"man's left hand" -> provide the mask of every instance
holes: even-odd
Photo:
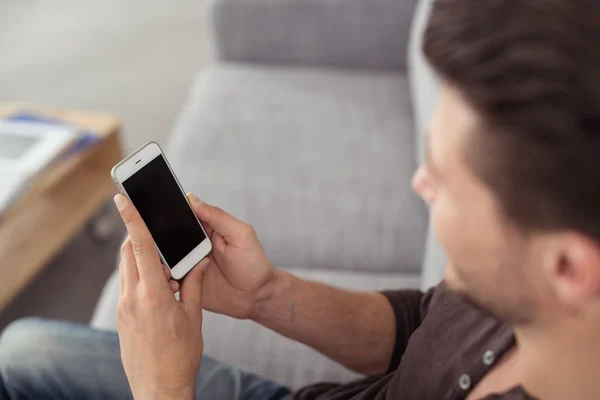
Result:
[[[140,399],[192,399],[196,378],[200,365],[203,350],[202,327],[202,285],[204,272],[209,260],[204,260],[192,270],[182,284],[180,289],[180,302],[172,294],[177,288],[177,284],[166,277],[159,255],[149,231],[138,212],[130,201],[124,195],[116,195],[115,202],[130,235],[121,248],[120,279],[120,298],[117,310],[117,325],[123,364],[134,397]]]

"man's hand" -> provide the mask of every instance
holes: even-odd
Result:
[[[203,307],[208,310],[241,319],[254,318],[258,302],[269,296],[269,287],[275,275],[275,271],[268,259],[262,246],[259,241],[255,232],[251,226],[237,219],[220,209],[202,202],[192,194],[188,194],[188,198],[197,215],[203,223],[212,241],[213,249],[210,256],[211,264],[207,269],[203,291]]]
[[[140,399],[192,399],[203,350],[202,327],[202,285],[208,260],[204,260],[188,274],[181,286],[179,302],[172,293],[180,288],[177,283],[169,280],[170,272],[162,265],[151,235],[139,214],[130,201],[122,195],[116,195],[115,202],[130,235],[121,249],[120,278],[120,298],[117,311],[117,323],[123,364],[134,397]]]
[[[395,344],[395,315],[389,301],[379,293],[355,292],[334,288],[320,283],[307,281],[272,266],[252,227],[216,207],[203,203],[190,193],[188,199],[212,240],[213,248],[204,279],[202,302],[205,309],[237,318],[253,320],[293,340],[306,344],[351,369],[366,374],[381,374],[387,370]],[[187,276],[184,284],[195,277]]]

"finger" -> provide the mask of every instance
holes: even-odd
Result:
[[[202,287],[205,271],[210,262],[210,258],[205,258],[189,272],[181,284],[180,297],[180,302],[186,305],[186,307],[191,307],[195,309],[201,308],[202,304]]]
[[[204,226],[213,245],[213,249],[216,249],[215,248],[219,251],[223,251],[223,248],[216,248],[215,245],[215,239],[221,238],[220,239],[221,241],[224,245],[226,248],[226,243],[221,235],[216,232],[208,223],[204,222],[203,225]]]
[[[209,238],[212,238],[215,232],[213,228],[208,223],[204,222],[203,221],[203,225]]]
[[[223,237],[217,232],[214,232],[211,238],[211,240],[213,247],[217,254],[224,254],[227,247],[227,243]]]
[[[170,270],[167,266],[163,265],[163,270],[166,278],[173,293],[177,293],[179,290],[179,283],[176,281],[171,279],[172,275]]]
[[[171,270],[166,266],[163,263],[163,271],[165,276],[167,280],[170,280],[172,276],[171,274]]]
[[[208,236],[209,237],[213,236],[214,230],[211,225],[203,221],[203,224],[202,224],[205,229]]]
[[[180,285],[177,281],[171,280],[169,280],[169,285],[171,289],[174,294],[178,292],[180,289]]]
[[[191,193],[187,193],[186,195],[188,199],[188,200],[194,209],[195,212],[194,203],[201,203],[201,199],[200,201],[195,195]],[[204,221],[203,221],[202,225],[204,228],[209,238],[212,236],[213,232],[213,228],[209,224]]]
[[[170,270],[167,266],[163,265],[163,270],[166,278],[173,293],[177,293],[179,290],[179,283],[176,281],[171,279],[172,275]]]
[[[121,282],[120,281],[121,294],[125,294],[129,290],[135,286],[139,280],[138,272],[131,242],[128,237],[121,247],[121,253],[119,266]]]
[[[209,225],[229,242],[231,239],[235,239],[236,234],[240,232],[240,229],[246,227],[245,223],[232,216],[219,208],[200,201],[195,195],[191,194],[191,203],[194,210],[201,221],[205,222]]]
[[[120,297],[123,297],[124,293],[124,270],[121,265],[123,256],[119,256],[118,273],[119,289],[119,293]]]
[[[115,202],[129,234],[129,238],[138,269],[139,277],[140,280],[146,280],[150,282],[164,282],[163,272],[161,270],[161,264],[159,256],[150,233],[139,213],[130,201],[121,194],[117,194],[114,199]]]

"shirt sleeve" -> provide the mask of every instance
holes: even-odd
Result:
[[[389,301],[394,311],[396,326],[396,341],[391,360],[386,374],[392,372],[398,368],[401,359],[406,349],[409,340],[413,333],[421,324],[428,310],[430,301],[435,289],[434,287],[425,293],[417,290],[384,291],[382,293]]]

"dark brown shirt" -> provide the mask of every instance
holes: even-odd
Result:
[[[448,292],[443,284],[425,293],[414,291],[383,292],[394,308],[396,317],[397,339],[388,372],[384,376],[369,377],[343,385],[323,383],[305,388],[294,394],[293,400],[423,400],[464,399],[483,377],[491,370],[502,355],[514,345],[513,329],[463,302]],[[507,392],[489,396],[484,400],[532,400],[521,387],[516,387]]]

